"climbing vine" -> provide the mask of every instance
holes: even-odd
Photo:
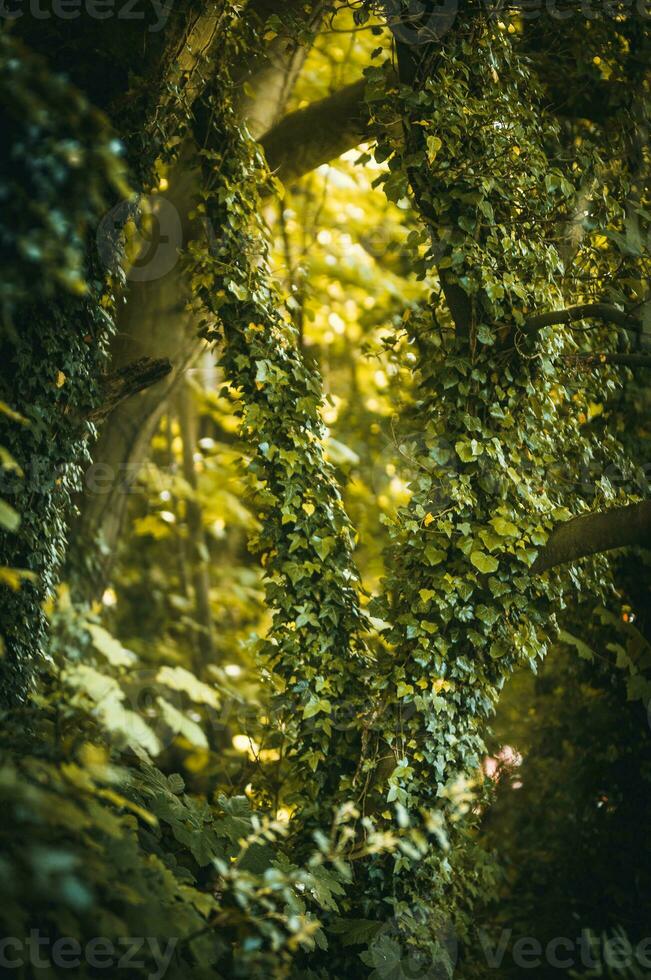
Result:
[[[0,693],[5,700],[23,696],[34,672],[36,655],[42,648],[44,621],[38,605],[53,587],[65,550],[67,517],[72,496],[78,489],[83,465],[89,461],[88,447],[95,428],[87,418],[96,402],[112,326],[110,290],[88,260],[92,229],[116,193],[127,193],[119,145],[103,117],[63,77],[50,75],[41,59],[29,54],[7,34],[0,36],[0,68],[3,80],[0,107],[3,135],[13,149],[0,181],[3,218],[0,227],[0,255],[5,273],[1,289],[0,347],[1,351],[0,400],[22,418],[19,424],[7,412],[0,413],[0,441],[14,462],[3,475],[3,495],[17,516],[0,530],[0,550],[6,563],[16,570],[14,581],[3,587],[3,629],[7,650],[1,666]]]
[[[363,767],[372,772],[390,750],[386,797],[420,821],[434,808],[445,813],[457,852],[452,863],[444,847],[395,859],[392,904],[402,914],[403,941],[433,959],[441,925],[430,908],[448,909],[463,936],[470,920],[462,913],[476,894],[490,887],[486,865],[473,850],[462,824],[480,812],[464,795],[470,790],[481,800],[483,732],[505,680],[520,663],[535,669],[555,637],[556,615],[578,586],[600,592],[609,588],[603,560],[578,570],[539,576],[534,565],[554,525],[595,505],[595,494],[582,493],[581,472],[603,470],[613,459],[630,478],[632,468],[613,436],[599,443],[583,428],[591,400],[599,397],[584,374],[578,387],[566,365],[586,342],[567,328],[527,329],[532,312],[568,306],[563,280],[562,229],[576,209],[580,167],[569,166],[562,150],[558,123],[546,113],[528,59],[516,48],[517,29],[481,14],[478,6],[461,17],[440,44],[412,50],[398,40],[398,59],[405,82],[396,86],[391,69],[373,69],[369,79],[378,137],[376,159],[389,165],[382,184],[390,198],[398,201],[410,190],[427,229],[414,246],[414,261],[435,275],[442,289],[418,315],[405,314],[404,330],[416,354],[418,397],[409,430],[421,432],[411,447],[416,472],[410,502],[393,524],[385,591],[371,602],[371,612],[386,623],[386,653],[373,679],[378,712],[373,745]],[[625,493],[600,479],[596,499],[600,507],[611,505]],[[405,122],[403,137],[394,136],[396,101]],[[378,945],[370,950],[377,967],[388,950]],[[606,328],[597,337],[614,341],[613,331]],[[606,391],[616,383],[606,374]]]
[[[298,349],[297,335],[267,268],[265,229],[260,214],[259,187],[270,178],[260,151],[238,122],[230,96],[232,83],[222,67],[205,101],[204,111],[210,122],[207,147],[201,151],[205,192],[197,207],[207,233],[203,242],[192,247],[192,293],[206,339],[224,344],[221,361],[232,388],[240,400],[242,433],[251,447],[249,474],[263,523],[252,545],[262,557],[273,624],[264,645],[263,670],[274,693],[270,708],[272,744],[291,759],[294,790],[307,791],[316,806],[327,809],[341,781],[349,784],[354,773],[355,753],[344,743],[356,737],[348,721],[363,696],[362,680],[367,663],[358,593],[359,583],[352,556],[353,533],[330,465],[325,461],[320,406],[322,398],[319,377],[304,362]]]
[[[423,225],[408,237],[408,259],[432,287],[428,304],[408,310],[386,344],[414,380],[409,416],[410,501],[388,522],[391,540],[383,584],[367,607],[354,559],[355,535],[324,448],[320,378],[302,357],[299,336],[269,268],[260,189],[273,182],[259,148],[238,116],[232,66],[261,40],[236,7],[219,6],[220,51],[186,70],[187,36],[156,116],[144,129],[150,152],[142,167],[198,166],[202,188],[190,220],[205,230],[185,258],[192,285],[191,308],[203,336],[219,354],[247,450],[248,490],[260,523],[251,545],[262,560],[271,625],[258,650],[266,693],[258,721],[261,745],[279,765],[257,768],[246,795],[199,800],[143,757],[162,750],[157,733],[127,708],[138,686],[138,658],[103,630],[96,610],[49,609],[59,631],[51,648],[52,668],[36,698],[39,759],[32,739],[3,745],[3,793],[17,820],[27,811],[36,848],[25,856],[7,840],[15,932],[28,902],[49,922],[51,895],[64,896],[52,930],[88,933],[99,905],[112,936],[124,930],[112,898],[115,868],[132,876],[127,926],[184,933],[173,976],[198,967],[207,975],[356,976],[362,962],[372,977],[399,976],[406,943],[413,971],[452,973],[456,937],[468,938],[474,899],[493,888],[495,869],[474,843],[474,830],[488,798],[482,772],[485,728],[508,676],[522,663],[535,669],[558,633],[556,617],[578,587],[605,595],[612,588],[605,559],[541,575],[536,567],[554,528],[572,517],[628,499],[628,493],[602,475],[609,462],[632,480],[635,470],[612,431],[590,435],[585,420],[618,389],[619,376],[599,351],[629,345],[628,334],[606,323],[589,332],[569,321],[541,322],[539,313],[598,300],[589,282],[606,282],[621,323],[642,294],[642,260],[635,243],[650,221],[625,167],[604,160],[591,127],[553,117],[520,21],[502,22],[473,1],[434,45],[396,33],[396,62],[366,73],[379,181],[393,203],[411,196]],[[8,217],[0,226],[0,255],[11,273],[2,289],[1,467],[1,584],[9,589],[1,628],[7,643],[0,694],[23,696],[44,629],[31,615],[54,584],[65,546],[66,516],[86,458],[112,324],[110,291],[89,257],[93,225],[124,185],[120,150],[104,121],[67,82],[2,36],[2,120],[14,153],[0,186]],[[151,722],[203,749],[208,743],[199,725],[167,699],[220,710],[218,690],[179,667],[165,667]],[[647,119],[646,88],[613,124],[610,146],[642,168],[645,154],[630,136],[631,119]],[[63,857],[47,880],[38,878],[52,823]],[[83,880],[77,869],[92,852],[92,866]],[[362,22],[370,5],[354,5]],[[277,16],[264,29],[284,28]]]

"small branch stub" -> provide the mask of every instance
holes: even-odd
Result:
[[[143,357],[120,369],[106,376],[102,382],[102,403],[92,411],[89,417],[91,421],[100,421],[112,412],[122,401],[155,384],[167,376],[172,371],[172,363],[167,359],[156,359]]]

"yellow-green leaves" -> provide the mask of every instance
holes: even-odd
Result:
[[[195,703],[207,705],[215,709],[219,708],[220,700],[215,688],[201,681],[193,673],[180,666],[173,667],[162,666],[157,673],[157,681],[174,690],[186,693]]]
[[[424,555],[427,562],[430,566],[436,566],[443,562],[446,556],[447,552],[433,544],[427,544],[424,549]]]
[[[0,584],[5,585],[15,591],[19,590],[24,581],[29,581],[34,582],[38,580],[34,572],[28,570],[11,568],[11,567],[0,566]]]
[[[13,532],[17,531],[20,526],[21,521],[20,516],[16,510],[4,500],[0,499],[0,527],[8,531]]]
[[[501,537],[506,538],[519,536],[520,533],[516,525],[504,518],[498,516],[491,519],[490,522],[496,533]]]
[[[434,162],[439,151],[443,144],[441,139],[435,135],[427,135],[426,140],[427,152],[430,163]]]
[[[303,708],[303,718],[306,720],[311,718],[322,712],[322,713],[329,714],[331,710],[331,703],[329,700],[325,699],[312,698]]]
[[[133,665],[137,658],[132,652],[124,648],[120,642],[116,639],[104,628],[94,623],[88,623],[86,627],[92,638],[94,647],[107,659],[112,666],[123,667],[128,667]]]
[[[206,736],[200,726],[183,712],[178,709],[165,698],[159,696],[156,700],[158,706],[161,710],[163,719],[174,734],[178,734],[184,737],[192,744],[200,748],[208,748],[208,744]]]
[[[483,573],[491,573],[497,570],[499,566],[499,562],[493,557],[482,551],[473,551],[470,556],[470,560],[473,566]]]
[[[471,462],[483,453],[483,448],[478,440],[474,439],[469,440],[465,439],[460,439],[455,444],[455,450],[460,459],[464,462]]]

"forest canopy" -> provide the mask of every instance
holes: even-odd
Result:
[[[651,977],[651,711],[649,376],[651,365],[651,9],[645,0],[210,0],[6,0],[0,10],[0,443],[0,967],[9,976],[433,980],[499,977]]]

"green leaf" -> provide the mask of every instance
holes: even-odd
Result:
[[[470,440],[463,439],[456,442],[455,445],[455,450],[462,461],[467,462],[471,462],[483,452],[483,448],[478,441],[474,439]]]
[[[180,711],[173,705],[165,699],[159,696],[156,701],[162,712],[165,721],[175,734],[180,734],[192,744],[200,748],[208,749],[208,741],[203,731],[197,723],[193,721]]]
[[[447,552],[437,547],[432,544],[428,544],[424,549],[424,553],[430,566],[435,566],[441,563],[446,558]]]
[[[490,551],[502,545],[502,538],[498,535],[487,529],[484,529],[479,532],[479,536],[483,544]]]
[[[582,640],[565,630],[560,630],[558,635],[560,641],[574,647],[577,651],[581,659],[588,661],[594,660],[596,654],[592,648]]]
[[[519,536],[520,532],[516,525],[502,517],[494,517],[489,522],[493,527],[497,534],[503,537],[515,537]]]
[[[215,689],[197,678],[193,673],[180,666],[173,667],[163,666],[159,670],[156,676],[157,681],[172,689],[186,693],[195,703],[204,704],[216,709],[220,707],[220,701]]]
[[[308,719],[322,712],[329,714],[331,710],[331,703],[326,699],[312,699],[304,706],[303,713],[303,718]]]
[[[94,647],[114,666],[131,666],[137,659],[135,654],[123,647],[121,643],[102,627],[96,624],[88,623],[85,627],[91,636]]]
[[[499,562],[494,558],[486,553],[481,551],[473,551],[470,556],[470,560],[474,567],[483,573],[488,573],[495,572],[499,566]]]
[[[340,941],[344,946],[355,945],[365,945],[370,942],[382,927],[382,923],[377,921],[361,919],[336,919],[328,927],[328,931],[340,937]]]
[[[426,140],[428,155],[430,162],[434,161],[443,144],[440,138],[434,135],[428,135]]]
[[[493,607],[489,607],[485,605],[479,605],[475,610],[475,617],[487,625],[492,626],[499,618],[499,612]]]
[[[315,537],[313,539],[313,544],[316,552],[321,560],[324,562],[335,546],[336,542],[334,537],[330,536],[322,538]]]

